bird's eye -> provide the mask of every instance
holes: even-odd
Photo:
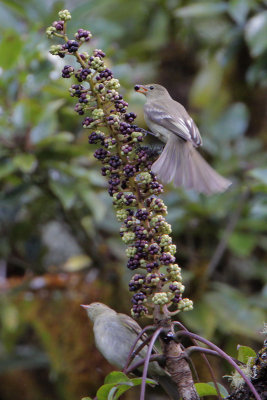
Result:
[[[154,89],[154,86],[150,86],[149,89],[152,90]]]

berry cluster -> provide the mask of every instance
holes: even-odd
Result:
[[[120,231],[121,238],[127,246],[126,253],[128,258],[127,267],[131,270],[143,269],[143,273],[136,273],[132,278],[129,284],[129,290],[134,293],[132,299],[132,316],[137,317],[152,312],[155,305],[162,307],[163,311],[168,314],[168,307],[175,311],[188,310],[192,308],[191,300],[182,298],[183,288],[180,268],[176,263],[175,255],[176,247],[172,244],[171,227],[166,220],[167,209],[163,202],[158,196],[164,189],[151,171],[153,156],[148,148],[139,146],[144,137],[142,131],[134,122],[136,115],[131,112],[127,112],[128,104],[118,91],[120,85],[118,80],[113,77],[113,73],[104,62],[105,54],[102,50],[94,49],[91,54],[79,52],[81,45],[85,42],[89,42],[92,36],[88,30],[79,29],[72,40],[66,36],[66,22],[72,17],[68,11],[64,10],[59,13],[59,21],[55,21],[47,30],[47,35],[60,37],[66,42],[62,45],[52,46],[51,53],[63,58],[67,55],[75,56],[80,66],[76,71],[71,65],[66,65],[62,71],[62,78],[68,78],[73,77],[77,82],[70,87],[70,95],[79,99],[74,109],[80,115],[87,114],[82,123],[83,127],[91,130],[88,140],[90,144],[99,146],[94,153],[94,157],[102,163],[102,175],[108,176],[108,193],[112,196],[117,218],[122,224]]]

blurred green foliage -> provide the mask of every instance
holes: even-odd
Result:
[[[233,186],[227,193],[209,198],[169,186],[164,195],[169,211],[168,221],[172,224],[174,240],[178,248],[177,258],[184,272],[188,296],[195,300],[195,310],[182,317],[189,328],[222,345],[233,355],[238,343],[260,346],[259,334],[266,312],[267,286],[266,272],[267,170],[266,160],[267,128],[267,2],[255,0],[230,1],[124,0],[56,1],[42,2],[35,0],[1,0],[0,5],[0,278],[1,291],[0,395],[3,400],[14,398],[41,399],[72,399],[90,394],[99,386],[95,371],[101,367],[103,377],[108,368],[98,353],[94,353],[89,323],[78,308],[79,302],[98,300],[111,303],[122,311],[128,312],[127,282],[130,275],[125,269],[124,247],[118,233],[119,229],[99,166],[92,156],[94,149],[87,144],[86,132],[81,128],[81,118],[73,112],[74,103],[68,92],[69,83],[59,77],[66,60],[61,61],[49,55],[49,44],[45,37],[45,29],[56,18],[58,9],[69,8],[73,15],[69,28],[73,33],[79,28],[90,29],[94,35],[93,46],[106,51],[110,65],[122,85],[121,90],[130,103],[130,109],[139,115],[138,123],[145,127],[142,114],[142,98],[132,90],[134,84],[155,81],[166,86],[174,97],[186,106],[196,121],[203,135],[205,156],[221,173],[233,180]],[[87,364],[88,348],[94,356],[92,363]],[[27,389],[18,382],[26,382]]]

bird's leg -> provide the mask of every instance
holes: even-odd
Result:
[[[148,133],[149,134],[156,137],[156,133],[155,135],[153,132],[146,130],[142,128],[139,128],[141,132],[145,134],[145,137]]]

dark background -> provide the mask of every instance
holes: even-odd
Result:
[[[98,300],[111,305],[117,310],[129,313],[130,304],[127,286],[131,273],[125,269],[126,257],[104,178],[100,175],[100,166],[93,157],[94,147],[87,144],[88,132],[81,127],[82,118],[72,111],[75,103],[67,91],[72,82],[61,78],[61,68],[72,61],[51,56],[44,29],[56,19],[59,9],[68,8],[73,14],[68,28],[71,35],[79,28],[89,29],[95,35],[87,50],[101,47],[107,54],[107,63],[121,83],[121,92],[129,103],[129,111],[137,112],[139,125],[145,127],[142,110],[144,98],[132,90],[135,84],[156,82],[166,86],[174,98],[184,104],[199,126],[204,141],[203,155],[218,171],[233,181],[233,187],[224,194],[208,197],[167,186],[163,197],[168,207],[168,222],[172,224],[174,241],[177,245],[177,259],[183,271],[187,297],[194,299],[195,310],[181,315],[181,319],[191,330],[213,341],[234,357],[238,344],[253,346],[256,351],[261,348],[267,296],[266,274],[267,169],[265,152],[267,140],[267,2],[252,0],[210,1],[134,0],[49,1],[31,0],[1,0],[0,5],[0,323],[0,400],[75,400],[94,393],[108,371],[113,370],[94,348],[91,325],[80,305]],[[213,365],[218,378],[225,384],[227,380],[219,377],[232,373],[228,366],[216,360]],[[196,359],[202,381],[211,380],[200,360]]]

